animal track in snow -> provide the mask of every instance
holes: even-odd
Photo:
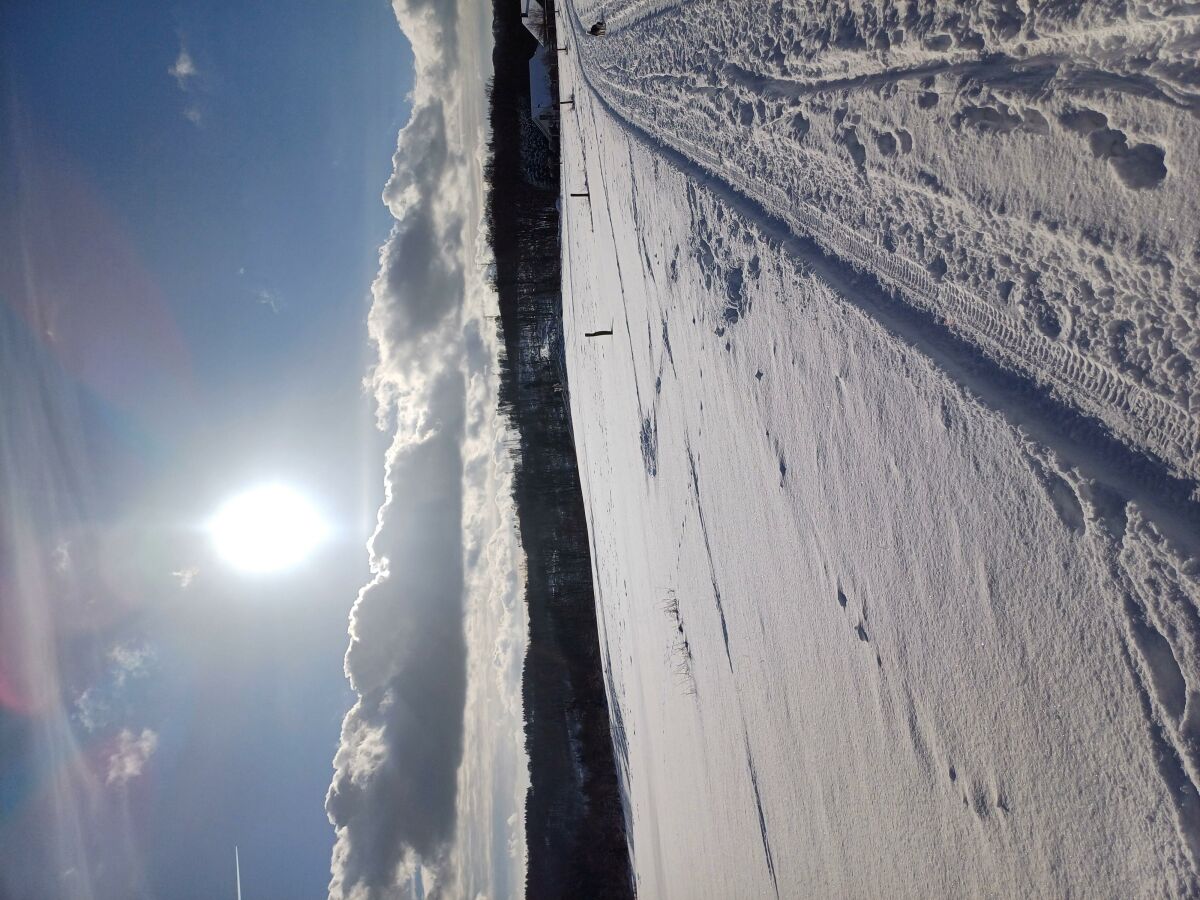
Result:
[[[866,629],[867,615],[867,609],[865,601],[860,604],[858,618],[858,622],[852,625],[853,631],[859,641],[866,643],[870,643],[870,638]],[[839,587],[836,592],[837,602],[842,609],[848,611],[849,600],[847,596]],[[878,665],[882,668],[882,661],[877,653],[876,657]]]
[[[911,134],[903,129],[898,129],[894,132],[879,132],[875,137],[876,146],[881,155],[888,158],[909,153],[913,146]]]
[[[960,128],[965,125],[986,134],[1007,134],[1019,128],[1022,123],[1021,117],[1004,107],[980,106],[968,105],[951,116],[950,123],[953,128]]]
[[[951,126],[957,129],[967,126],[985,134],[1007,134],[1017,131],[1040,135],[1048,135],[1050,130],[1048,121],[1038,110],[1028,107],[1023,108],[1019,111],[993,98],[993,105],[967,105],[950,117]]]
[[[1102,113],[1088,109],[1069,109],[1059,116],[1059,122],[1068,130],[1086,139],[1093,155],[1098,159],[1106,160],[1119,180],[1129,189],[1138,190],[1156,188],[1167,176],[1168,170],[1165,164],[1165,151],[1156,145],[1144,142],[1130,145],[1126,133],[1120,130],[1108,127],[1108,118]]]
[[[842,129],[839,133],[839,140],[845,147],[854,163],[860,172],[865,172],[866,149],[859,139],[856,129],[852,126]]]

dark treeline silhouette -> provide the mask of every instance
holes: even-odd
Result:
[[[525,812],[528,859],[527,898],[630,898],[633,890],[621,790],[616,769],[597,624],[587,526],[572,435],[563,352],[557,146],[550,146],[553,165],[547,167],[538,146],[530,143],[529,60],[537,44],[521,21],[521,0],[494,0],[494,77],[490,92],[490,146],[486,167],[488,232],[495,258],[494,282],[499,298],[502,346],[499,406],[516,432],[514,495],[527,568],[528,645],[523,674],[525,736],[532,774]],[[552,9],[547,9],[549,47],[555,47]],[[557,72],[552,70],[552,84],[557,95]],[[539,157],[530,162],[531,146]]]

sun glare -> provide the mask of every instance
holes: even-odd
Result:
[[[310,554],[326,536],[327,526],[311,503],[298,492],[284,485],[273,484],[252,489],[229,500],[219,509],[208,526],[219,555],[238,570],[256,573],[274,572],[294,566]]]

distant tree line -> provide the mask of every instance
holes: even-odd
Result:
[[[620,783],[616,768],[597,624],[588,534],[571,428],[563,347],[558,195],[558,148],[529,141],[529,60],[537,44],[521,21],[521,0],[493,0],[495,44],[489,102],[491,132],[486,170],[488,235],[495,257],[494,284],[499,297],[501,338],[500,407],[514,429],[514,497],[527,566],[528,645],[523,674],[525,736],[532,777],[525,808],[528,861],[525,895],[530,898],[628,898],[634,895]],[[554,47],[553,9],[547,6],[548,45]],[[552,84],[557,97],[557,72],[552,68]],[[538,150],[531,166],[530,143]]]

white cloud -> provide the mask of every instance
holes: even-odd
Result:
[[[200,105],[195,99],[194,87],[200,78],[200,72],[186,45],[181,39],[180,49],[174,63],[167,69],[167,73],[173,78],[181,91],[193,98],[184,108],[182,112],[183,117],[199,128],[203,121],[203,114]]]
[[[122,786],[141,774],[146,764],[157,748],[158,742],[158,734],[148,728],[144,728],[138,736],[128,729],[124,729],[118,734],[115,748],[109,758],[106,783],[110,785]]]
[[[186,91],[189,86],[189,81],[197,77],[198,72],[193,59],[186,47],[181,45],[176,61],[167,69],[168,73],[174,78],[181,89]]]
[[[172,577],[174,577],[181,589],[186,590],[192,585],[199,574],[199,568],[194,566],[189,566],[172,572]]]
[[[130,678],[137,678],[145,675],[148,665],[153,659],[155,654],[152,649],[145,645],[123,644],[112,647],[108,654],[108,658],[112,665],[112,674],[115,685],[120,689]]]
[[[112,646],[105,655],[108,663],[104,678],[85,689],[74,700],[73,718],[88,734],[109,727],[128,713],[131,705],[125,689],[128,682],[146,677],[156,656],[154,650],[148,645],[129,642]]]
[[[75,719],[88,733],[92,733],[102,724],[108,713],[108,705],[100,696],[96,690],[89,688],[81,693],[74,701],[75,713]]]

